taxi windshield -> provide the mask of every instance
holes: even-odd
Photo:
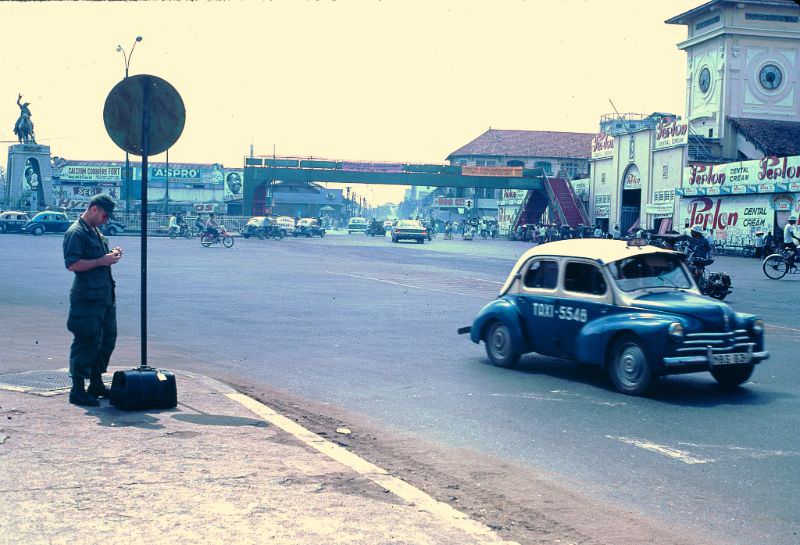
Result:
[[[664,253],[651,253],[623,259],[610,264],[609,268],[618,287],[622,290],[627,292],[640,289],[666,287],[688,289],[692,287],[692,283],[684,268],[682,267],[678,256]]]

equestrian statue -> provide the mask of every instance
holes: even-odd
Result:
[[[20,115],[16,122],[14,129],[14,132],[17,136],[19,143],[31,143],[36,144],[34,132],[34,126],[31,119],[32,115],[29,109],[30,102],[21,103],[22,94],[18,95],[17,104],[20,108]]]

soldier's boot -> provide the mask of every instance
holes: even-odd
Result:
[[[88,394],[96,398],[110,398],[110,389],[106,387],[102,380],[102,375],[98,374],[93,374],[90,380],[90,383],[88,389]]]
[[[69,395],[69,402],[74,405],[94,407],[99,406],[99,403],[97,399],[86,392],[85,388],[84,379],[79,377],[72,377],[73,385]]]

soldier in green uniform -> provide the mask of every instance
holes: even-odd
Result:
[[[67,328],[74,336],[70,351],[69,365],[73,384],[69,396],[69,403],[84,406],[99,406],[98,397],[108,397],[110,392],[102,381],[102,375],[107,369],[110,357],[114,349],[117,335],[114,281],[111,274],[111,267],[121,259],[123,252],[119,246],[109,250],[107,242],[97,228],[113,217],[114,201],[107,194],[99,194],[92,198],[87,208],[66,232],[63,243],[63,252],[66,268],[75,273],[70,295],[70,307]],[[90,380],[88,392],[85,387],[85,378]]]

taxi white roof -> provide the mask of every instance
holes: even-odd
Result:
[[[520,256],[509,275],[500,293],[505,293],[510,287],[514,279],[514,275],[518,272],[521,266],[532,257],[539,256],[570,257],[584,258],[599,262],[604,265],[626,258],[638,255],[657,253],[676,253],[669,250],[650,245],[642,246],[629,246],[627,241],[607,239],[584,238],[586,239],[572,239],[540,244],[528,250]]]

